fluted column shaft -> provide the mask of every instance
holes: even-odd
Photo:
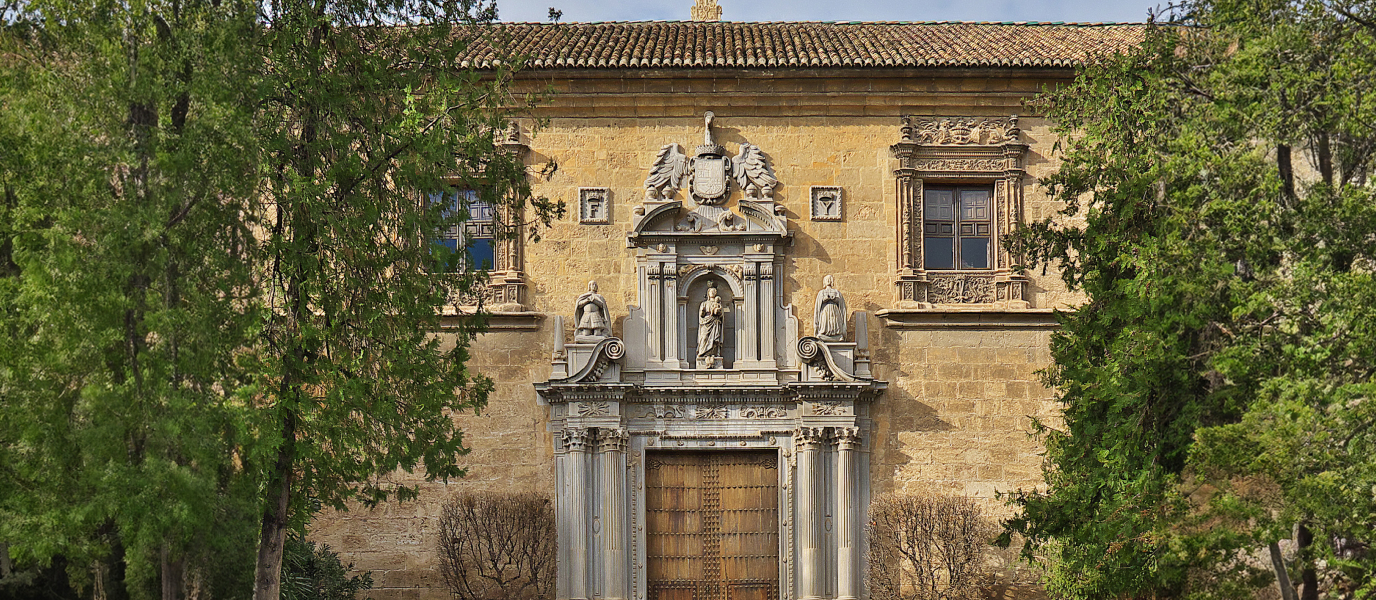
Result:
[[[795,534],[798,540],[799,552],[798,567],[799,571],[798,596],[801,600],[816,600],[825,594],[822,577],[826,569],[823,562],[825,555],[822,540],[822,508],[819,501],[819,481],[822,435],[822,429],[805,427],[795,431],[795,448],[797,452],[797,474],[795,496],[797,509]]]
[[[838,576],[837,594],[838,600],[852,600],[860,596],[860,580],[859,567],[861,536],[860,520],[853,502],[859,484],[857,480],[856,453],[860,443],[857,428],[838,428],[836,432],[837,449],[836,478],[836,517]]]
[[[601,529],[601,587],[603,599],[620,600],[630,596],[627,586],[627,571],[629,567],[626,534],[626,457],[625,450],[628,437],[626,430],[602,430],[599,436],[600,464],[599,483],[601,504],[599,510]]]
[[[588,524],[588,469],[589,447],[592,442],[592,432],[588,429],[571,429],[564,430],[564,442],[567,449],[568,504],[569,510],[568,595],[569,600],[586,600],[590,598],[588,582],[588,541],[591,536]]]

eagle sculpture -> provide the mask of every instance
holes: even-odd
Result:
[[[735,176],[737,183],[746,197],[772,199],[774,189],[778,182],[766,158],[758,147],[748,143],[743,143],[737,156],[732,159],[732,171]]]
[[[689,159],[675,142],[662,147],[650,169],[650,173],[645,182],[647,200],[658,200],[671,198],[683,185],[687,176]]]

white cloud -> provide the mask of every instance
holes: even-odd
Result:
[[[723,8],[723,19],[730,21],[993,21],[1144,22],[1149,9],[1161,3],[1153,0],[921,0],[912,1],[866,0],[717,0]],[[693,0],[498,0],[499,12],[503,21],[547,22],[549,7],[563,11],[563,22],[658,20],[687,20]]]

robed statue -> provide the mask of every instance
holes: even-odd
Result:
[[[716,365],[722,356],[723,336],[723,307],[719,298],[715,282],[709,282],[706,299],[699,306],[698,352],[697,356],[699,368],[711,368]]]
[[[575,313],[576,324],[575,335],[575,342],[584,341],[592,341],[610,336],[608,313],[606,302],[604,297],[598,293],[598,287],[596,281],[590,281],[588,285],[588,291],[580,295],[576,300]]]
[[[846,332],[846,318],[847,310],[844,296],[834,287],[834,280],[832,274],[824,277],[824,288],[818,293],[814,307],[814,326],[815,336],[824,341],[841,342]]]

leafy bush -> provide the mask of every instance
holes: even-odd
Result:
[[[324,544],[318,545],[293,534],[286,542],[283,563],[281,595],[282,600],[354,600],[360,591],[371,589],[373,584],[370,571],[350,577],[347,573],[353,569],[353,564],[344,565],[337,554]]]

